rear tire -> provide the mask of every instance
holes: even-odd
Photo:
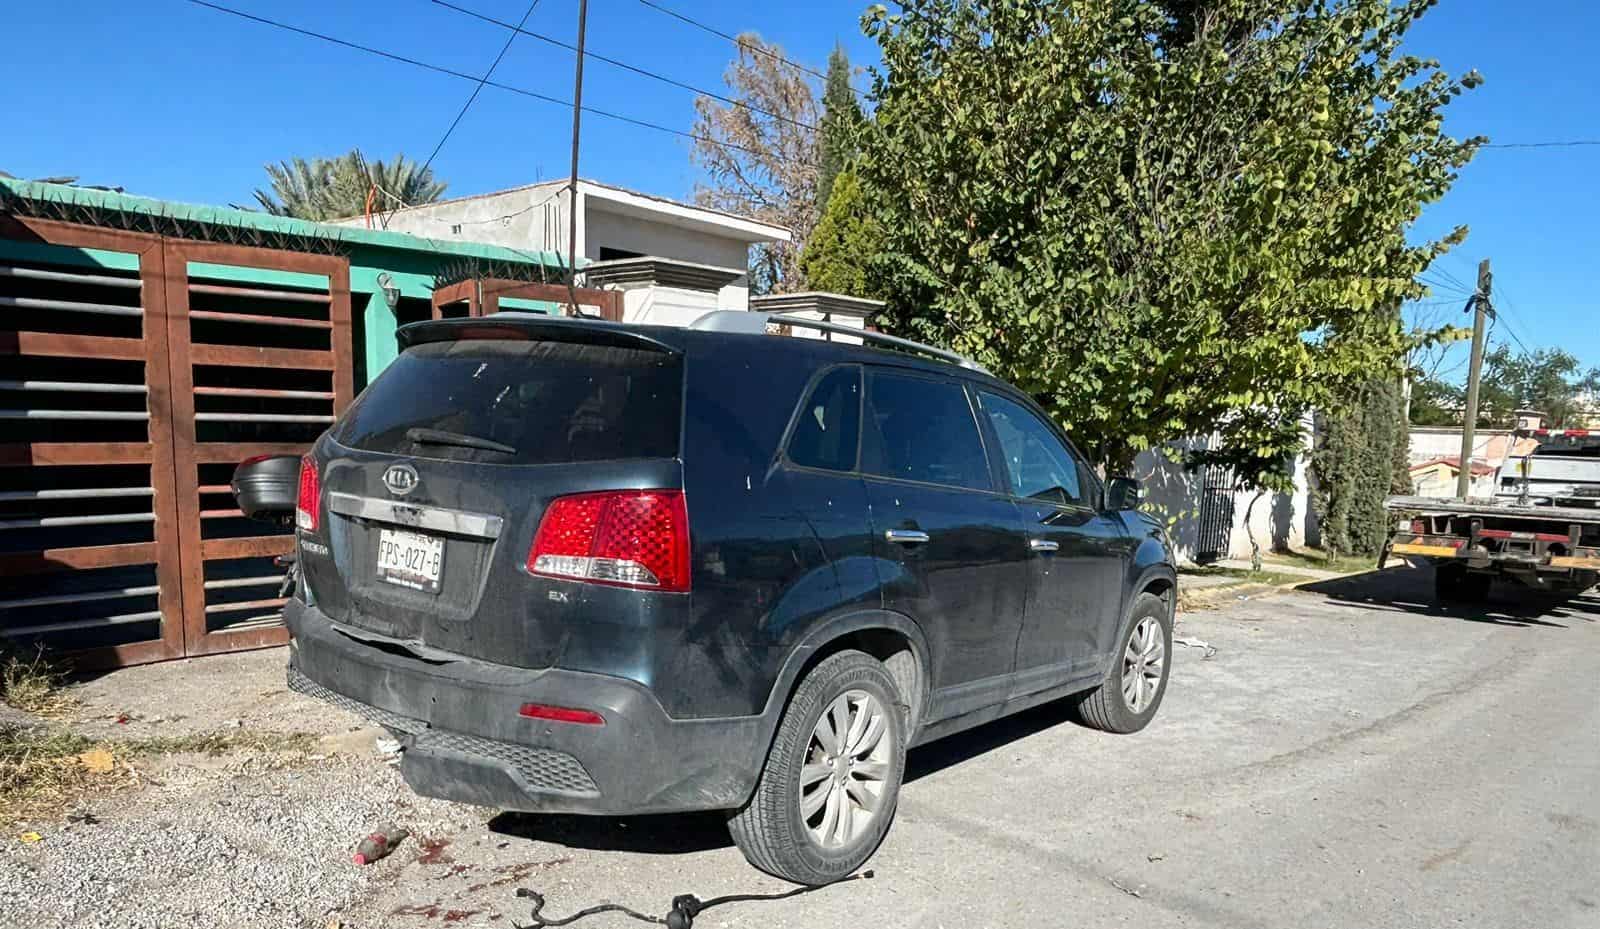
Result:
[[[1486,600],[1490,592],[1493,578],[1490,574],[1469,572],[1463,565],[1436,565],[1434,580],[1436,598],[1441,602],[1454,603],[1478,603]]]
[[[1109,732],[1124,734],[1141,730],[1153,719],[1162,701],[1170,673],[1172,646],[1172,616],[1166,602],[1152,593],[1141,593],[1134,603],[1131,620],[1119,641],[1111,671],[1098,687],[1079,696],[1076,712],[1079,721],[1087,726]]]
[[[780,723],[753,797],[729,819],[729,834],[750,863],[765,872],[799,884],[820,885],[839,880],[857,870],[877,849],[892,822],[903,773],[908,735],[908,705],[882,663],[861,651],[842,651],[821,661],[798,685]]]

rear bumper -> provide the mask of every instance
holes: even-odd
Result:
[[[293,632],[288,673],[291,689],[327,700],[382,724],[403,740],[401,771],[411,788],[423,795],[510,810],[615,815],[737,808],[750,796],[762,767],[770,728],[761,716],[681,720],[670,718],[647,689],[637,683],[605,675],[556,669],[528,670],[435,652],[415,653],[399,642],[336,624],[316,609],[294,598],[285,607],[285,618]],[[605,718],[604,726],[561,723],[520,717],[518,707],[529,702],[594,710]]]

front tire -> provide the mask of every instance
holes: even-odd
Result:
[[[1131,620],[1119,643],[1113,668],[1100,686],[1081,695],[1076,709],[1079,721],[1092,728],[1122,734],[1140,731],[1153,719],[1162,701],[1170,672],[1172,645],[1172,615],[1165,601],[1152,593],[1141,593],[1135,602]]]
[[[892,820],[903,775],[908,732],[906,703],[882,663],[860,651],[842,651],[821,661],[799,684],[780,723],[757,787],[747,804],[729,819],[729,834],[751,864],[772,875],[803,885],[820,885],[844,878],[863,865],[880,844]]]

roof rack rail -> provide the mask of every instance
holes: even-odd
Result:
[[[694,330],[754,334],[768,334],[768,324],[787,325],[852,336],[869,343],[897,348],[904,351],[928,356],[952,363],[964,368],[988,374],[988,370],[973,359],[944,349],[882,333],[832,322],[782,314],[772,314],[756,311],[721,310],[705,313],[687,327]]]

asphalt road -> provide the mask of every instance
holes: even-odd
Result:
[[[1426,573],[1400,568],[1182,617],[1178,633],[1210,642],[1216,655],[1181,647],[1158,721],[1140,735],[1109,737],[1069,723],[1060,707],[1048,707],[913,751],[896,823],[872,864],[877,877],[783,901],[736,904],[704,914],[700,926],[1214,926],[1219,927],[1600,926],[1600,598],[1537,605],[1499,592],[1487,609],[1443,611],[1431,605]],[[431,902],[464,915],[458,924],[500,925],[527,915],[506,884],[470,890],[486,874],[512,874],[548,896],[547,917],[611,900],[661,914],[672,895],[774,891],[786,888],[748,868],[712,816],[601,822],[504,816],[459,835],[450,864],[410,864],[344,917],[354,924],[406,925],[394,910]],[[582,925],[624,925],[610,915]]]
[[[696,926],[803,927],[1295,927],[1600,927],[1600,597],[1537,605],[1499,593],[1487,609],[1442,611],[1431,605],[1428,574],[1400,568],[1182,616],[1178,634],[1208,641],[1216,654],[1179,647],[1163,711],[1145,733],[1114,737],[1078,727],[1052,705],[913,751],[896,823],[871,865],[878,876],[781,901],[734,904],[702,913]],[[281,650],[130,669],[80,685],[86,715],[112,730],[309,729],[330,733],[310,759],[176,757],[144,775],[143,786],[84,801],[93,824],[42,823],[43,841],[0,845],[0,925],[85,929],[244,926],[325,929],[503,928],[529,919],[517,886],[542,891],[550,918],[609,901],[661,915],[674,895],[779,892],[792,888],[747,866],[715,815],[608,820],[519,816],[416,798],[372,750],[371,731],[351,732],[356,718],[283,691]],[[348,861],[355,840],[382,820],[400,821],[416,834],[387,859],[364,869]],[[578,923],[578,929],[639,926],[611,913]]]

